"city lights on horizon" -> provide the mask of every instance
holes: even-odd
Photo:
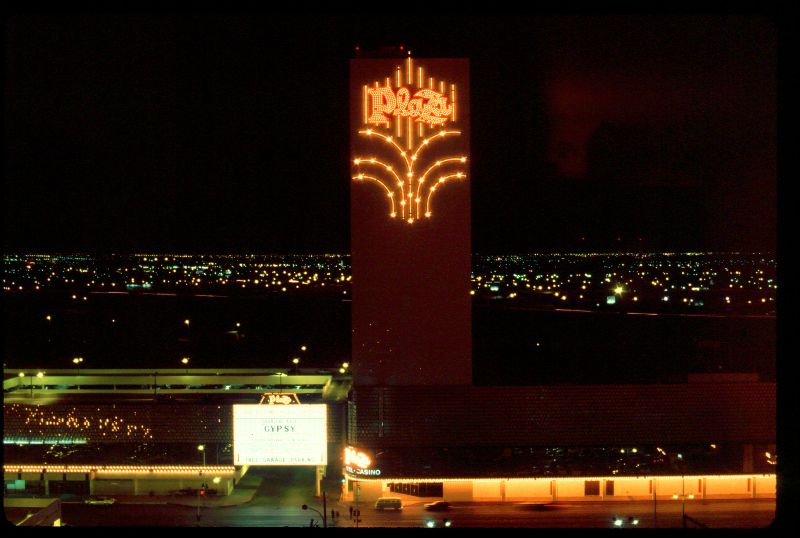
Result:
[[[474,255],[470,294],[476,298],[498,296],[512,301],[531,300],[544,301],[551,297],[560,303],[594,308],[606,302],[605,290],[616,297],[615,305],[636,304],[641,307],[725,311],[748,309],[767,312],[774,310],[778,285],[775,259],[770,255],[729,253],[555,253],[516,255]],[[229,296],[231,288],[247,285],[246,292],[291,293],[346,293],[352,281],[348,255],[165,255],[146,254],[115,257],[109,262],[82,255],[6,254],[4,258],[4,293],[64,291],[77,300],[87,297],[89,304],[97,294],[121,295],[135,293],[167,296],[188,293],[198,296]],[[52,324],[57,317],[43,311],[40,318]],[[188,329],[194,326],[191,319],[182,317],[181,322]],[[86,296],[73,293],[74,288],[86,289]],[[241,320],[232,320],[231,324],[241,329]],[[109,322],[115,324],[120,320],[113,318]]]

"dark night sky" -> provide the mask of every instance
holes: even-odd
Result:
[[[348,66],[355,44],[364,48],[403,43],[418,57],[468,57],[471,63],[472,156],[471,165],[473,251],[477,252],[714,250],[773,251],[776,233],[776,31],[770,19],[757,17],[443,17],[420,18],[171,16],[17,16],[5,19],[3,227],[5,251],[345,252],[349,250],[349,197]]]

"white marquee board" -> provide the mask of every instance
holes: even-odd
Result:
[[[233,435],[234,465],[286,465],[290,466],[311,465],[327,465],[327,419],[326,404],[280,405],[250,405],[233,405]]]

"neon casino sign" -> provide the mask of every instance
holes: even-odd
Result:
[[[423,67],[414,68],[410,55],[403,66],[397,66],[393,77],[386,77],[382,84],[375,80],[373,87],[363,85],[362,124],[365,128],[357,130],[359,135],[374,141],[385,150],[372,155],[357,156],[352,160],[355,170],[352,179],[357,182],[370,182],[381,186],[389,202],[389,218],[399,218],[412,225],[418,219],[432,217],[434,195],[450,181],[466,179],[466,174],[461,166],[467,161],[467,155],[451,155],[432,158],[430,149],[446,137],[460,136],[461,131],[446,126],[455,122],[457,117],[456,85],[425,76]]]
[[[379,469],[370,468],[372,464],[372,460],[366,454],[351,447],[346,447],[344,457],[344,467],[345,471],[353,475],[370,476],[381,476],[381,470]]]

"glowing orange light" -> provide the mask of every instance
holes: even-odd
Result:
[[[345,465],[352,465],[359,468],[364,469],[368,468],[371,465],[372,461],[367,455],[350,447],[345,447],[345,456],[344,461]]]
[[[367,89],[370,100],[371,113],[367,119],[367,123],[384,124],[390,120],[390,116],[409,117],[414,119],[414,121],[431,125],[443,125],[453,113],[453,107],[447,103],[449,98],[431,89],[424,88],[415,92],[412,99],[411,91],[405,87],[399,88],[396,92],[388,86]]]
[[[396,119],[397,139],[389,133],[369,128],[357,132],[370,138],[374,134],[394,149],[405,164],[408,189],[390,164],[380,161],[374,157],[354,157],[353,164],[357,167],[374,164],[380,166],[394,178],[399,192],[395,193],[387,186],[393,182],[378,177],[366,176],[360,169],[355,172],[353,179],[361,180],[368,179],[383,186],[392,204],[390,217],[395,217],[394,194],[400,202],[402,217],[409,225],[422,216],[431,218],[430,201],[435,188],[431,188],[425,203],[424,213],[422,207],[421,185],[426,182],[427,176],[431,171],[449,163],[466,163],[467,156],[456,156],[437,159],[432,166],[429,159],[423,159],[422,150],[433,146],[436,141],[449,136],[461,135],[461,130],[448,130],[443,127],[447,121],[453,121],[455,116],[455,85],[450,85],[449,98],[446,94],[446,83],[439,80],[439,92],[434,90],[433,78],[429,78],[429,87],[424,87],[425,78],[422,66],[417,69],[415,82],[413,75],[412,60],[409,56],[406,67],[405,80],[401,79],[399,65],[395,73],[395,88],[391,88],[392,78],[387,78],[381,86],[376,80],[373,87],[363,86],[364,123],[390,128],[392,119]],[[463,178],[467,175],[458,169],[440,177],[439,184],[451,178]],[[408,118],[408,128],[405,133],[404,149],[399,142],[402,135],[401,118]],[[431,128],[438,127],[436,132],[424,139],[424,129],[426,125]],[[428,168],[420,175],[415,175],[414,167],[419,163]],[[412,120],[419,125],[419,137],[415,141],[412,127]],[[409,88],[414,82],[418,83],[416,89]],[[404,81],[408,86],[401,86]]]

